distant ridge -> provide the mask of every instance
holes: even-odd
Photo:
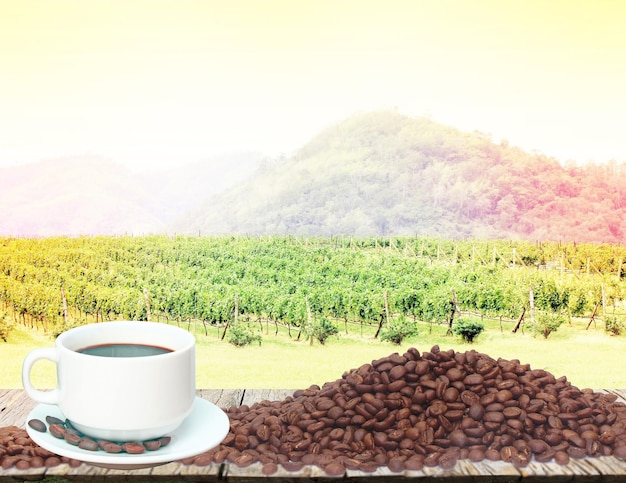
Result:
[[[358,114],[326,128],[291,156],[268,160],[254,151],[224,156],[156,174],[135,173],[108,160],[96,157],[78,157],[44,161],[36,164],[0,169],[0,236],[105,235],[167,233],[202,235],[241,234],[270,234],[308,236],[352,235],[359,236],[425,235],[452,238],[551,240],[626,244],[626,164],[613,162],[582,166],[568,165],[539,153],[528,153],[503,141],[495,144],[488,135],[478,132],[467,133],[422,117],[408,117],[391,110]]]
[[[124,167],[102,158],[91,156],[73,157],[43,161],[39,163],[0,169],[0,235],[38,237],[70,235],[106,235],[167,233],[170,222],[211,195],[240,182],[256,168],[262,157],[257,152],[231,155],[149,175],[132,172]]]

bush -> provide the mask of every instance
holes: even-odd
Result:
[[[560,313],[548,311],[538,311],[536,315],[534,324],[532,328],[534,335],[541,334],[546,340],[551,333],[556,331],[566,320],[566,317]]]
[[[312,324],[308,331],[308,336],[316,339],[323,346],[328,338],[329,337],[335,335],[339,332],[339,329],[330,321],[325,317],[321,317],[319,321]]]
[[[620,321],[614,316],[607,316],[605,319],[605,331],[612,335],[619,335],[624,332],[626,328],[624,323]]]
[[[400,345],[405,338],[417,335],[418,333],[417,325],[413,322],[407,320],[403,314],[388,324],[381,330],[380,337],[382,341],[387,341],[397,345]]]
[[[484,326],[482,323],[468,320],[459,319],[452,327],[452,332],[457,335],[461,336],[465,342],[472,343],[477,336],[484,331]]]
[[[238,347],[242,347],[257,342],[261,346],[262,339],[261,335],[254,333],[246,324],[239,323],[231,325],[227,334],[227,341],[232,344]]]

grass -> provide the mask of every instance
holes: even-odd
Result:
[[[446,335],[446,326],[419,324],[420,334],[398,346],[372,338],[372,329],[367,329],[362,337],[355,331],[347,336],[344,332],[331,338],[322,346],[316,341],[312,345],[307,341],[297,341],[281,331],[277,336],[270,325],[268,335],[264,332],[262,345],[236,347],[220,339],[215,328],[206,335],[200,325],[195,331],[193,324],[188,329],[196,334],[197,388],[284,388],[299,389],[337,379],[346,371],[395,352],[403,353],[411,346],[423,352],[438,344],[442,350],[453,349],[460,352],[474,349],[495,358],[518,359],[534,368],[546,369],[557,377],[565,375],[575,386],[584,387],[614,389],[626,389],[626,336],[610,336],[604,332],[602,324],[585,331],[586,321],[579,321],[561,327],[547,339],[532,336],[529,332],[512,334],[509,327],[500,328],[498,322],[485,322],[486,329],[473,344],[464,343],[459,337]],[[54,340],[39,331],[16,326],[7,343],[0,342],[0,388],[21,388],[21,364],[27,353],[36,348],[54,346]],[[42,389],[56,385],[55,365],[42,360],[35,365],[31,379],[35,386]]]

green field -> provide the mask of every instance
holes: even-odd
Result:
[[[340,334],[331,338],[323,345],[302,340],[297,341],[281,331],[276,336],[270,324],[269,334],[262,332],[262,344],[238,347],[220,339],[217,329],[210,327],[208,335],[192,324],[188,328],[197,335],[197,388],[286,388],[299,389],[337,379],[346,371],[395,352],[402,353],[412,346],[423,352],[438,344],[443,350],[452,349],[459,352],[474,349],[496,358],[518,359],[534,368],[542,368],[558,376],[565,376],[577,387],[626,389],[626,337],[607,335],[600,323],[586,330],[587,320],[579,320],[563,326],[548,338],[534,337],[529,332],[512,334],[510,325],[501,328],[497,322],[486,322],[486,329],[473,344],[465,343],[456,336],[446,335],[446,325],[432,325],[419,323],[420,334],[399,346],[373,338],[373,329],[368,328],[361,338],[359,333]],[[0,342],[0,388],[21,388],[21,363],[26,354],[35,348],[53,346],[54,340],[40,331],[17,326],[6,343]],[[47,388],[55,385],[54,363],[42,361],[35,365],[32,380],[36,387]]]

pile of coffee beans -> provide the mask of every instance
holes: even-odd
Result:
[[[567,464],[571,458],[610,456],[626,459],[626,406],[613,395],[578,389],[563,377],[557,378],[545,370],[533,369],[517,360],[496,359],[473,350],[465,352],[443,351],[437,346],[422,354],[414,348],[401,355],[396,353],[347,372],[338,380],[299,391],[282,401],[263,401],[250,406],[233,407],[227,410],[231,423],[230,432],[220,446],[182,462],[186,464],[205,465],[227,462],[243,467],[259,462],[265,475],[274,474],[280,465],[288,471],[296,471],[307,465],[317,465],[329,475],[343,475],[347,469],[371,472],[385,465],[393,473],[436,466],[451,470],[460,458],[476,462],[485,460],[509,462],[518,467],[525,467],[531,460]]]
[[[32,468],[46,468],[58,466],[63,463],[66,463],[73,467],[81,466],[82,462],[72,459],[59,456],[35,444],[28,435],[25,429],[19,428],[15,426],[9,426],[5,427],[0,427],[0,467],[5,470],[14,467],[18,469],[25,470]]]
[[[557,378],[545,370],[533,369],[517,360],[496,359],[473,350],[465,352],[443,351],[437,346],[422,354],[414,347],[402,355],[395,353],[346,372],[338,380],[296,392],[282,401],[262,401],[251,406],[229,407],[230,430],[222,444],[207,452],[182,460],[183,464],[202,466],[227,462],[242,467],[260,462],[264,475],[274,474],[281,467],[288,471],[297,471],[307,465],[317,465],[329,475],[339,476],[350,470],[373,472],[383,466],[394,472],[435,467],[451,470],[460,458],[472,461],[505,461],[522,468],[532,461],[566,464],[573,458],[604,456],[626,459],[626,406],[613,395],[575,387],[564,377]],[[23,469],[62,464],[78,465],[77,461],[59,457],[34,444],[23,428],[0,428],[0,465],[5,469],[12,467]]]

